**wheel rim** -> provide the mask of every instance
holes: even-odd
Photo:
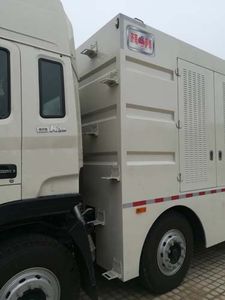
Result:
[[[184,237],[182,233],[178,230],[173,229],[173,230],[168,231],[162,238],[159,244],[157,254],[157,260],[158,266],[160,270],[163,274],[167,276],[171,276],[175,274],[179,271],[183,264],[185,260],[186,254],[186,242]]]
[[[60,285],[58,280],[56,276],[49,270],[42,268],[32,268],[23,271],[17,274],[8,281],[3,287],[0,291],[0,299],[3,300],[60,300]]]

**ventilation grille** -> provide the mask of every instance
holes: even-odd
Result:
[[[207,158],[208,151],[208,147],[206,123],[207,110],[206,103],[206,91],[205,76],[197,72],[191,70],[183,69],[183,80],[184,102],[184,162],[185,182],[188,184],[193,184],[207,182],[208,180],[208,156]]]

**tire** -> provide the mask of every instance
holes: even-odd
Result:
[[[16,237],[0,243],[0,299],[5,300],[16,299],[20,300],[33,299],[43,300],[47,299],[51,300],[79,300],[80,285],[78,269],[74,258],[68,249],[57,241],[49,237],[42,235],[34,235],[25,235]],[[48,299],[45,295],[51,295]]]
[[[183,280],[189,268],[193,252],[193,235],[191,227],[185,217],[178,213],[174,212],[168,212],[157,221],[150,231],[145,242],[142,253],[140,265],[140,277],[145,286],[152,292],[156,294],[163,294],[177,287]]]

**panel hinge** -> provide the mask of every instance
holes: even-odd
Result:
[[[105,180],[110,180],[119,182],[120,180],[120,167],[115,165],[116,166],[112,165],[111,168],[110,172],[110,176],[106,177],[100,177]]]
[[[176,124],[177,129],[182,129],[182,124],[181,120],[178,120]]]
[[[177,77],[181,77],[180,69],[178,68],[175,69],[175,74]]]
[[[96,136],[96,138],[99,134],[99,128],[98,124],[92,124],[90,125],[84,125],[82,128],[82,134],[85,135],[89,135]]]
[[[178,182],[183,182],[182,175],[180,172],[177,177]]]
[[[101,81],[100,82],[109,86],[109,87],[113,87],[119,85],[119,81],[118,72],[116,71],[111,71],[113,72],[108,73],[105,78],[101,79]]]
[[[90,45],[90,48],[87,48],[82,51],[81,54],[84,55],[88,56],[91,60],[92,59],[97,56],[98,52],[98,46],[97,42],[94,44]]]

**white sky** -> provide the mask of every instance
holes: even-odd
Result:
[[[173,36],[192,44],[200,48],[225,59],[225,0],[143,0],[139,1],[129,0],[115,0],[111,1],[105,0],[61,0],[72,23],[74,28],[76,47],[82,43],[114,17],[120,12],[132,17],[136,17],[143,20],[147,24]]]

